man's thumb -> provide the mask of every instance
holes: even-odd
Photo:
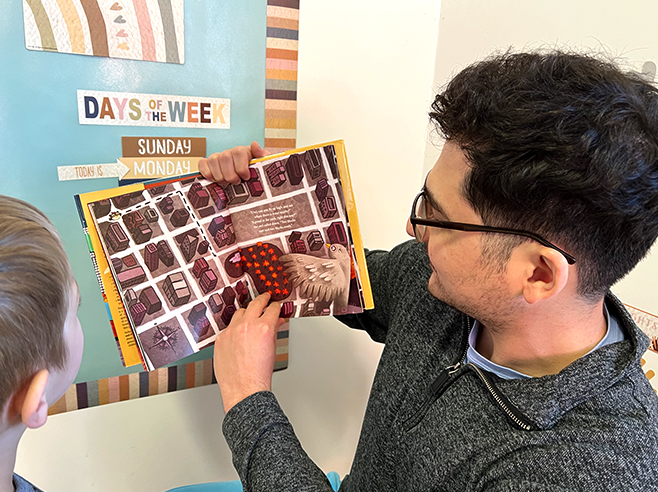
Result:
[[[270,155],[270,152],[260,146],[260,145],[257,141],[253,141],[251,144],[250,149],[252,154],[254,158],[260,158],[265,156]]]

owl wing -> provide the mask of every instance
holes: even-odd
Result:
[[[338,260],[327,258],[318,258],[308,255],[294,254],[282,255],[279,259],[286,269],[286,273],[295,286],[300,288],[299,292],[301,297],[321,301],[330,301],[339,297],[349,284]]]

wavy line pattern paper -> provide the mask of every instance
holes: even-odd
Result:
[[[184,17],[183,0],[23,0],[23,5],[26,49],[55,52],[180,64],[184,64]]]
[[[650,346],[641,359],[642,367],[656,393],[658,393],[658,377],[656,377],[658,370],[658,316],[629,305],[625,305],[635,322],[651,340]]]

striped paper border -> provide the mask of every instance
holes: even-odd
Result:
[[[272,153],[284,152],[296,148],[297,78],[299,17],[299,0],[267,0],[265,127],[265,147]],[[148,396],[216,383],[211,358],[202,361],[163,368],[149,372],[142,372],[70,385],[65,395],[49,409],[49,415]],[[288,364],[288,331],[280,331],[278,337],[275,370],[285,369]]]
[[[205,360],[174,366],[162,368],[149,372],[145,371],[93,381],[79,383],[71,385],[63,397],[48,409],[50,415],[149,396],[212,384],[216,383],[213,368],[213,359]],[[287,368],[288,364],[288,330],[278,332],[276,363],[274,367],[275,371]]]
[[[210,384],[215,382],[211,358],[202,361],[160,369],[150,372],[142,372],[75,384],[71,386],[60,400],[49,408],[48,414],[52,415],[78,409],[82,409],[127,400]]]
[[[265,119],[265,148],[274,154],[296,148],[297,77],[298,57],[299,10],[299,0],[267,0],[266,76]]]

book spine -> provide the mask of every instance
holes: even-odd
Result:
[[[88,248],[91,260],[97,280],[104,298],[105,298],[105,292],[100,271],[89,233],[89,231],[80,199],[78,194],[74,196],[76,205],[82,226],[83,231]]]
[[[114,339],[118,349],[122,365],[126,367],[124,356],[119,340],[108,302],[96,256],[91,240],[87,223],[79,196],[75,194],[74,198],[82,226],[83,231],[87,244],[89,253],[96,277],[97,281],[99,285],[108,316]]]

